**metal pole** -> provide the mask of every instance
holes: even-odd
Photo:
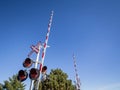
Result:
[[[38,51],[35,63],[34,68],[37,68],[39,60],[40,52],[40,51],[42,47],[41,47],[41,43],[39,41],[40,44],[38,45],[39,53]],[[31,80],[30,89],[28,90],[33,90],[34,82],[34,80]]]

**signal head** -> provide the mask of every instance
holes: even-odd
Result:
[[[42,69],[42,73],[46,73],[47,67],[48,66],[43,66]]]
[[[20,70],[18,73],[17,79],[22,82],[23,81],[25,81],[27,79],[28,75],[28,73],[24,70]]]
[[[34,68],[33,67],[30,71],[29,75],[30,79],[35,80],[39,77],[40,73],[40,71],[38,69]]]
[[[23,66],[26,68],[28,68],[32,66],[33,62],[30,58],[26,58],[24,62],[23,61]]]

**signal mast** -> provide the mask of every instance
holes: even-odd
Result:
[[[75,78],[75,82],[76,90],[80,90],[80,79],[78,75],[76,64],[76,59],[74,53],[73,56],[74,63],[75,75],[76,73]]]
[[[50,20],[49,20],[47,32],[46,37],[44,44],[43,44],[40,42],[39,41],[36,45],[32,45],[31,48],[32,49],[30,53],[29,52],[28,56],[23,63],[23,67],[27,69],[23,70],[19,70],[17,78],[20,82],[22,82],[26,80],[28,76],[29,76],[30,80],[31,78],[31,82],[29,90],[38,90],[39,86],[39,84],[41,80],[40,80],[42,76],[45,77],[47,68],[47,66],[43,66],[44,62],[45,55],[46,51],[47,46],[48,47],[47,43],[48,43],[49,36],[52,22],[53,14],[53,10],[51,13]],[[29,57],[33,54],[31,53],[36,53],[37,57],[36,56],[36,61],[34,61]],[[42,51],[42,55],[41,59],[40,59],[39,60],[40,53],[41,49]],[[29,70],[26,70],[32,66],[32,64],[34,64],[34,68],[32,68]],[[40,67],[38,69],[38,65],[39,63]],[[26,71],[29,71],[29,75],[28,74],[28,72]],[[42,61],[38,61],[40,60],[41,60]]]

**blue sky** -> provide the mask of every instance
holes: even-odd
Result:
[[[48,43],[51,47],[47,49],[44,65],[48,65],[48,74],[51,69],[60,68],[69,75],[70,79],[74,80],[75,74],[73,64],[72,54],[75,53],[78,71],[82,85],[81,86],[81,90],[120,90],[120,65],[119,67],[120,61],[120,0],[0,0],[0,43],[1,41],[0,48],[0,56],[1,60],[0,70],[2,73],[0,76],[0,82],[3,83],[3,81],[9,79],[7,78],[17,73],[20,69],[24,69],[22,63],[27,56],[30,51],[30,46],[40,41],[44,42],[47,30],[47,27],[50,15],[51,10],[54,10],[54,16],[49,39]],[[29,78],[25,82],[29,88]]]

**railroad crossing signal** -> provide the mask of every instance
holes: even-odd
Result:
[[[20,82],[21,80],[21,82],[26,80],[28,76],[28,72],[27,74],[26,70],[19,70],[17,78]]]
[[[37,80],[40,74],[40,71],[37,69],[36,68],[32,68],[30,71],[29,76],[31,80]]]
[[[53,10],[51,13],[50,20],[49,20],[47,32],[46,37],[44,44],[42,44],[39,42],[38,41],[37,45],[32,45],[31,47],[32,51],[28,54],[28,59],[27,57],[23,63],[23,67],[28,68],[30,68],[33,64],[34,62],[35,66],[34,64],[34,68],[32,68],[28,71],[31,71],[29,73],[29,77],[31,80],[30,90],[34,90],[32,89],[35,88],[35,90],[38,90],[39,84],[41,78],[41,74],[43,74],[43,76],[46,75],[47,66],[43,66],[44,62],[45,55],[46,53],[46,48],[49,46],[47,45],[50,32],[52,22],[53,14]],[[18,73],[18,80],[21,81],[25,81],[27,79],[28,75],[27,71],[25,70],[20,70]],[[34,51],[37,55],[36,60],[35,62],[30,59],[29,57],[30,57],[33,52],[34,54]],[[43,48],[42,55],[41,63],[39,63],[39,57],[41,48],[42,50]],[[34,84],[34,81],[37,81],[37,85],[36,86],[32,84]],[[37,65],[40,64],[40,68],[38,69],[37,70]]]
[[[23,66],[26,68],[28,68],[32,66],[33,62],[30,58],[26,58],[24,62],[23,61]]]

